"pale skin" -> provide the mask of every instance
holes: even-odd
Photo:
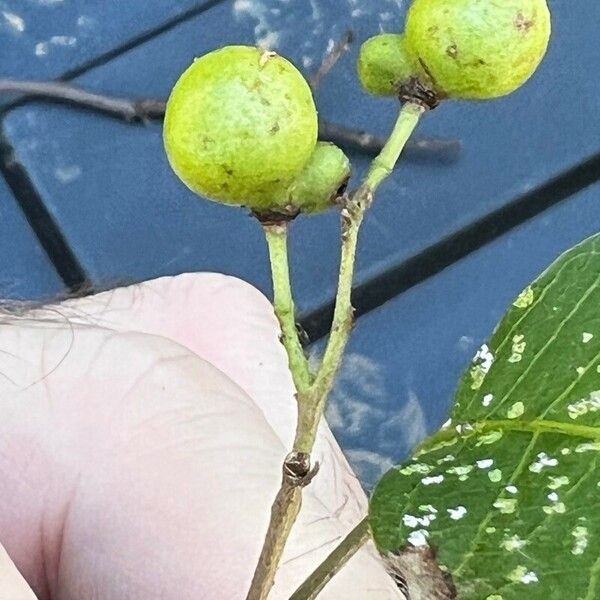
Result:
[[[237,600],[245,597],[267,528],[271,503],[280,483],[281,465],[293,439],[296,417],[294,390],[272,305],[256,290],[239,280],[216,274],[198,274],[161,279],[33,311],[22,317],[0,317],[0,544],[0,599],[5,600],[71,600],[186,599]],[[271,598],[282,600],[288,597],[366,513],[366,497],[326,425],[321,427],[314,456],[322,466],[313,483],[306,488],[301,516],[292,533]],[[323,591],[322,599],[396,599],[402,597],[378,560],[372,547],[364,547]]]

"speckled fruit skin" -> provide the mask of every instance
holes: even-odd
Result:
[[[289,190],[289,205],[303,213],[307,214],[320,213],[332,207],[341,190],[347,183],[350,177],[351,169],[350,163],[343,151],[333,144],[326,142],[319,142],[316,147],[311,157],[304,169],[291,186]]]
[[[361,47],[358,63],[358,72],[361,83],[365,90],[373,95],[386,96],[392,96],[397,94],[399,85],[409,79],[415,72],[410,55],[407,50],[405,36],[398,34],[380,34],[369,39]]]
[[[525,83],[535,71],[546,53],[551,31],[551,19],[546,0],[414,0],[408,14],[406,28],[407,45],[416,62],[439,95],[460,99],[489,99],[503,96],[512,92]]]
[[[258,211],[272,209],[278,201],[285,201],[285,191],[311,158],[317,139],[317,114],[311,91],[306,81],[295,67],[282,57],[248,46],[229,46],[212,52],[198,59],[185,71],[176,84],[167,103],[164,127],[164,142],[170,164],[182,181],[196,193],[227,204],[247,206]]]

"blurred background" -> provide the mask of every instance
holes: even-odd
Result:
[[[160,118],[126,120],[116,114],[16,92],[17,82],[63,81],[99,95],[129,99],[166,99],[173,83],[194,58],[224,44],[245,43],[276,50],[291,59],[307,76],[314,74],[329,51],[351,30],[355,41],[315,93],[325,133],[334,125],[386,136],[398,108],[393,100],[370,98],[360,87],[354,69],[360,43],[378,32],[400,32],[409,0],[29,0],[0,0],[0,298],[42,300],[191,271],[217,271],[241,277],[270,295],[266,251],[259,226],[243,212],[196,199],[171,173],[162,150]],[[555,25],[550,51],[540,70],[527,85],[509,98],[487,103],[449,102],[427,115],[399,168],[383,187],[363,229],[355,296],[358,319],[355,333],[328,415],[330,424],[366,486],[446,420],[459,377],[517,294],[563,251],[600,229],[600,46],[597,42],[600,3],[550,0]],[[330,317],[339,251],[338,214],[298,220],[292,228],[293,275],[301,321],[315,357],[321,352]],[[349,144],[347,148],[358,180],[370,162],[369,151]]]

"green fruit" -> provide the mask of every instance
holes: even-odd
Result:
[[[422,74],[439,95],[464,99],[489,99],[509,94],[525,83],[535,71],[546,53],[551,30],[551,19],[546,0],[415,0],[409,11],[406,27],[407,46]]]
[[[386,96],[392,96],[397,95],[400,84],[406,82],[415,72],[412,60],[407,50],[405,36],[397,34],[381,34],[367,40],[361,47],[358,63],[358,72],[361,83],[367,92],[375,95]]]
[[[234,205],[245,205],[255,210],[270,210],[279,202],[286,202],[285,192],[307,164],[313,153],[317,138],[317,113],[309,85],[295,67],[282,57],[247,46],[230,46],[212,52],[196,60],[182,75],[173,90],[167,105],[164,128],[164,143],[172,169],[190,189],[211,199]]]
[[[344,153],[334,144],[323,142],[319,142],[316,147],[311,158],[302,172],[289,189],[289,205],[303,213],[316,213],[324,211],[331,207],[342,192],[350,177],[350,162]]]

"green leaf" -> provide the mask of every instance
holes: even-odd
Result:
[[[378,485],[371,502],[370,520],[376,542],[383,555],[397,554],[401,563],[408,551],[435,552],[439,566],[452,580],[457,592],[439,597],[472,600],[553,599],[590,600],[600,599],[600,234],[564,254],[543,276],[517,298],[488,345],[484,345],[460,383],[450,424],[426,442],[409,463],[391,470]],[[405,581],[416,579],[407,571]]]

